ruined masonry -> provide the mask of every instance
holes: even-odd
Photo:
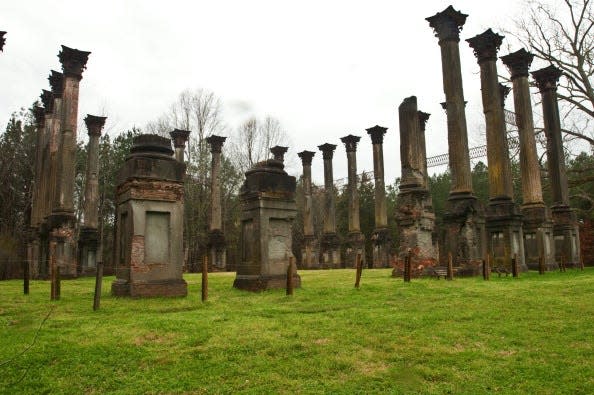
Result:
[[[419,112],[417,106],[417,98],[413,96],[405,99],[399,107],[400,143],[402,176],[399,191],[396,218],[399,229],[399,264],[393,271],[394,276],[402,274],[404,257],[411,251],[413,272],[418,276],[427,266],[434,266],[437,262],[437,245],[434,233],[435,220],[429,191],[427,186],[426,165],[424,141],[424,124],[428,117],[423,115],[423,122],[419,118]]]
[[[233,286],[239,289],[251,291],[260,291],[273,288],[284,288],[286,284],[289,261],[293,259],[291,226],[296,216],[296,204],[295,200],[296,178],[285,173],[281,155],[275,159],[269,159],[258,163],[251,169],[246,172],[246,178],[240,190],[240,199],[242,207],[240,243],[240,260]],[[297,273],[293,273],[293,282],[296,287],[300,287],[300,278]]]
[[[118,174],[116,220],[114,253],[116,270],[116,279],[112,284],[112,293],[117,296],[147,297],[160,296],[185,296],[187,292],[187,283],[182,279],[183,257],[183,238],[184,190],[185,164],[174,158],[170,140],[156,135],[140,135],[134,138],[131,152]]]

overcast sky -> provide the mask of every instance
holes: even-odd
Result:
[[[91,52],[80,86],[79,125],[86,113],[110,116],[106,128],[112,136],[135,126],[141,127],[162,114],[184,89],[206,88],[223,100],[225,120],[231,132],[246,117],[271,115],[278,118],[290,136],[291,156],[304,149],[318,151],[317,146],[326,142],[339,145],[334,156],[335,178],[346,177],[346,155],[340,137],[350,134],[362,136],[358,151],[358,170],[373,170],[371,141],[364,130],[376,124],[389,128],[384,143],[386,183],[392,183],[400,174],[397,107],[406,96],[417,95],[419,109],[432,114],[427,126],[427,152],[429,156],[447,152],[446,117],[439,103],[444,101],[439,45],[425,18],[445,9],[451,2],[428,0],[412,2],[388,1],[195,1],[4,1],[0,2],[0,30],[7,30],[5,50],[0,55],[0,125],[4,128],[11,112],[30,105],[48,85],[47,77],[51,69],[61,70],[57,56],[61,44]],[[479,130],[484,130],[478,64],[465,40],[489,28],[512,27],[511,19],[522,7],[518,0],[464,1],[452,3],[455,8],[469,15],[461,35],[460,49],[471,146],[485,144]],[[314,182],[323,184],[322,159],[319,151],[312,162]],[[295,176],[302,172],[297,159],[291,171]],[[86,130],[79,127],[79,139],[86,138]],[[510,52],[504,41],[500,55]],[[499,73],[507,73],[499,61]],[[507,101],[507,108],[513,108],[511,97]]]

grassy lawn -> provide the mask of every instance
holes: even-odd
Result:
[[[420,279],[407,284],[390,277],[390,270],[365,270],[360,290],[353,289],[354,270],[301,271],[303,287],[287,298],[282,290],[253,294],[232,289],[233,273],[210,274],[210,300],[200,303],[200,275],[185,275],[190,287],[188,298],[138,300],[110,297],[111,278],[104,278],[102,306],[98,312],[92,312],[94,278],[63,281],[61,301],[49,302],[49,282],[32,281],[30,296],[23,296],[21,281],[0,281],[0,392],[12,394],[33,393],[343,393],[557,393],[580,394],[594,393],[594,267],[583,272],[570,270],[565,273],[524,274],[518,279],[493,277],[488,283],[478,278],[452,280]]]

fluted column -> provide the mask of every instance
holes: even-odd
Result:
[[[303,171],[303,184],[302,188],[303,192],[303,235],[302,256],[302,260],[301,264],[303,268],[317,268],[319,265],[316,241],[314,233],[313,208],[311,170],[312,160],[316,152],[306,151],[299,152],[298,155],[302,161]]]
[[[441,50],[443,81],[443,87],[446,98],[445,105],[447,116],[448,129],[449,163],[452,179],[452,184],[450,196],[472,196],[472,183],[468,145],[467,127],[465,113],[465,105],[462,80],[459,47],[459,33],[465,23],[467,15],[455,10],[451,5],[443,11],[426,19],[434,30],[437,38],[438,36]]]
[[[417,102],[417,98],[413,96],[403,100],[399,107],[400,145],[401,169],[402,174],[401,178],[400,189],[406,189],[422,187],[424,183],[422,171],[419,135],[419,129],[420,125],[418,117]]]
[[[59,189],[57,195],[57,205],[53,208],[53,212],[61,215],[72,216],[74,213],[74,190],[76,147],[78,112],[79,83],[82,78],[82,73],[86,67],[86,63],[90,52],[85,52],[63,46],[58,56],[62,66],[64,79],[63,84],[61,122],[60,144],[58,150],[58,167],[57,172]]]
[[[80,229],[78,242],[79,250],[79,262],[80,272],[84,274],[92,274],[96,268],[98,246],[99,240],[98,221],[99,209],[98,205],[99,201],[99,184],[98,180],[99,164],[99,141],[102,129],[105,123],[106,117],[87,115],[84,120],[86,125],[89,137],[89,141],[87,147],[87,161],[84,194],[83,217],[83,223]]]
[[[336,268],[341,266],[340,251],[339,240],[336,233],[335,206],[333,171],[332,163],[333,155],[337,145],[327,143],[317,146],[323,155],[324,171],[324,185],[325,185],[323,230],[323,234],[321,243],[320,262],[324,268]]]
[[[497,52],[503,40],[503,36],[499,35],[489,29],[483,33],[467,40],[477,58],[480,69],[483,110],[485,116],[486,126],[489,185],[489,199],[512,199],[513,193],[511,170],[503,109],[496,66]]]
[[[522,218],[519,208],[513,201],[513,187],[510,161],[503,107],[504,101],[502,94],[508,90],[499,86],[496,63],[498,50],[504,38],[489,29],[481,34],[467,40],[477,59],[480,67],[480,73],[483,108],[486,124],[488,168],[489,180],[489,202],[486,214],[486,225],[489,238],[488,249],[493,258],[493,264],[499,266],[508,266],[511,270],[511,260],[513,256],[517,256],[519,268],[523,271],[528,270],[524,258]]]
[[[366,129],[371,138],[372,142],[374,170],[375,214],[375,228],[372,235],[373,249],[373,258],[372,267],[390,267],[390,252],[392,245],[392,239],[388,228],[386,194],[385,190],[384,171],[383,140],[387,128],[376,125],[376,126]]]
[[[63,87],[61,103],[61,109],[58,113],[56,108],[54,114],[59,116],[60,121],[59,128],[54,123],[54,130],[58,130],[58,143],[56,159],[56,187],[54,203],[50,218],[51,240],[57,244],[56,252],[58,256],[54,257],[50,256],[50,261],[55,260],[60,268],[60,273],[66,277],[75,277],[81,272],[81,266],[77,264],[76,253],[76,244],[74,238],[74,185],[76,166],[76,149],[78,115],[79,83],[82,78],[82,73],[85,68],[89,53],[63,46],[58,56],[63,68]]]
[[[184,155],[185,147],[189,137],[190,131],[182,130],[178,129],[174,129],[170,134],[172,141],[173,139],[174,147],[175,157],[178,162],[184,163],[185,161]]]
[[[518,129],[520,148],[520,167],[523,203],[521,207],[524,218],[523,222],[524,242],[527,264],[530,269],[538,269],[539,259],[544,259],[544,264],[551,269],[557,268],[555,260],[552,221],[543,200],[542,191],[540,169],[535,137],[533,116],[528,77],[529,71],[534,55],[522,49],[501,57],[502,62],[509,70],[513,87],[515,118]]]
[[[345,259],[345,263],[346,267],[356,267],[356,260],[357,254],[361,254],[361,259],[365,261],[364,244],[364,237],[360,229],[360,210],[359,195],[357,185],[357,168],[356,155],[357,143],[361,140],[359,136],[349,135],[341,138],[341,141],[344,143],[347,156],[348,176],[348,240]]]
[[[557,95],[557,83],[562,74],[561,70],[552,65],[531,73],[541,93],[543,113],[545,132],[547,140],[547,161],[552,194],[553,206],[569,206],[568,185],[561,132],[560,120]]]
[[[99,155],[99,139],[107,117],[87,115],[84,121],[88,130],[89,140],[87,147],[87,163],[84,199],[83,226],[96,229],[98,228],[98,204],[99,186],[98,177],[99,163],[98,159]]]
[[[501,57],[501,59],[508,69],[510,73],[513,86],[514,106],[520,142],[520,164],[523,202],[524,207],[531,205],[545,206],[542,195],[541,177],[535,138],[532,106],[530,96],[528,76],[528,71],[533,59],[534,55],[528,52],[524,48],[520,50]]]
[[[209,226],[209,244],[211,260],[212,265],[220,270],[226,270],[226,243],[223,231],[222,216],[220,175],[221,167],[221,159],[222,147],[227,137],[212,135],[205,140],[210,145],[211,159],[211,218]]]
[[[557,83],[563,72],[555,66],[551,65],[531,73],[541,93],[545,133],[547,141],[547,162],[553,202],[551,207],[553,216],[555,241],[555,251],[558,263],[562,259],[571,264],[578,264],[580,255],[579,242],[579,230],[575,213],[569,208],[569,194],[561,130],[557,93]]]

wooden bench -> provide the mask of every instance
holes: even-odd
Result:
[[[431,267],[431,266],[427,268],[427,274],[428,274],[437,278],[438,279],[440,279],[440,277],[446,278],[447,276],[447,271],[448,271],[446,266],[437,266]]]

